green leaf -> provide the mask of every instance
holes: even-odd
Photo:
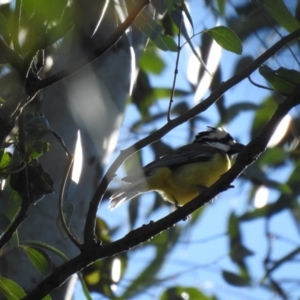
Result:
[[[259,68],[259,71],[262,76],[267,80],[276,91],[284,95],[289,95],[293,92],[295,88],[300,82],[300,74],[298,71],[290,69],[282,68],[282,67],[276,70],[272,70],[272,69],[265,65]]]
[[[3,37],[3,40],[8,43],[10,36],[9,29],[8,31],[7,21],[5,17],[1,12],[0,15],[0,36]]]
[[[22,195],[22,194],[26,192],[25,187],[25,183],[28,179],[29,194],[31,202],[36,203],[39,201],[47,194],[53,193],[54,189],[53,185],[53,181],[49,175],[49,174],[45,172],[41,164],[34,158],[27,166],[26,171],[25,169],[17,173],[11,174],[10,178],[10,182],[11,188]],[[27,179],[26,178],[27,175]]]
[[[235,244],[232,248],[230,252],[230,256],[233,262],[238,262],[249,256],[253,255],[254,254],[253,251],[252,251],[241,244]]]
[[[2,213],[0,213],[0,235],[4,232],[5,232],[7,228],[8,228],[11,223],[10,219],[4,214]]]
[[[78,275],[83,291],[86,298],[86,300],[93,300],[91,296],[87,286],[84,280],[82,275],[80,274],[82,273],[78,273]]]
[[[183,11],[187,18],[190,24],[194,31],[194,29],[193,21],[187,7],[185,3],[183,1],[182,7]]]
[[[204,294],[201,291],[194,287],[189,287],[175,286],[177,287],[172,287],[165,290],[162,294],[159,299],[162,300],[184,299],[189,299],[206,300],[212,300],[216,299],[213,296],[211,297]],[[184,293],[186,296],[185,298],[181,297]]]
[[[189,37],[187,29],[183,21],[182,20],[183,16],[182,14],[182,10],[178,9],[176,10],[172,10],[170,13],[170,15],[177,27],[181,32],[181,33],[185,38],[190,47],[190,48],[200,63],[205,69],[208,72],[207,68],[204,62],[191,41],[190,37]]]
[[[10,240],[9,241],[9,245],[15,248],[19,247],[19,242],[18,231],[16,230],[13,234]]]
[[[253,123],[252,124],[251,135],[251,139],[255,138],[260,131],[263,126],[269,121],[277,107],[277,103],[274,98],[273,96],[270,96],[264,100],[261,104],[261,108],[256,112]]]
[[[205,32],[209,34],[220,46],[226,50],[230,51],[237,54],[241,54],[242,52],[242,44],[239,38],[230,28],[223,26],[218,26],[205,31]]]
[[[22,201],[18,193],[14,191],[13,191],[10,193],[9,200],[6,207],[5,214],[11,221],[13,221],[19,211],[20,210]]]
[[[284,27],[287,31],[292,32],[299,28],[300,28],[300,24],[296,18],[292,15],[286,6],[283,0],[264,0],[263,3],[265,7],[274,19],[278,22],[280,26]]]
[[[258,163],[259,161],[259,166],[261,167],[273,165],[277,165],[286,163],[287,159],[288,159],[287,154],[282,148],[278,147],[273,147],[275,148],[268,148],[260,157]]]
[[[151,3],[155,9],[160,15],[164,15],[167,9],[167,6],[165,1],[159,0],[152,0]]]
[[[12,156],[11,153],[7,152],[4,152],[4,149],[1,149],[0,156],[1,154],[0,163],[0,170],[6,168],[9,164],[11,160]]]
[[[53,133],[53,131],[49,124],[48,120],[46,118],[42,113],[36,112],[27,112],[24,118],[24,126],[26,131],[28,132],[27,139],[32,140],[38,140],[42,138],[47,134],[49,133]]]
[[[51,145],[49,143],[39,140],[35,140],[34,142],[28,145],[27,153],[26,153],[28,157],[29,157],[32,159],[38,158],[47,152],[51,149]]]
[[[26,12],[29,15],[33,14],[35,19],[35,20],[39,20],[40,22],[44,21],[49,21],[49,22],[53,21],[57,22],[59,21],[68,1],[66,0],[54,0],[50,1],[44,0],[33,0],[29,1],[26,1],[22,4],[23,8]],[[38,23],[35,25],[37,26],[40,24]]]
[[[236,117],[237,117],[239,113],[243,113],[247,111],[254,111],[254,112],[258,111],[259,108],[261,108],[261,105],[258,105],[251,102],[246,102],[246,101],[244,102],[240,102],[232,105],[227,108],[227,113],[226,120],[231,121]]]
[[[38,248],[22,246],[25,251],[28,257],[35,267],[43,277],[46,277],[52,270],[52,262],[48,254],[43,250]]]
[[[57,255],[63,259],[65,262],[69,261],[69,258],[62,252],[56,248],[46,243],[38,241],[30,240],[25,240],[27,241],[23,241],[20,243],[20,247],[23,246],[27,246],[40,249],[45,249],[49,251],[50,251],[56,255]]]
[[[217,0],[217,5],[220,15],[223,16],[225,11],[225,8],[226,0]]]
[[[142,32],[156,44],[156,46],[162,50],[167,51],[177,52],[178,48],[175,42],[171,36],[164,35],[163,33],[163,29],[156,21],[151,18],[145,10],[143,10],[136,19],[134,23],[138,29]]]
[[[1,277],[0,278],[0,291],[5,298],[5,299],[10,300],[18,300],[26,296],[26,294],[22,288],[15,282],[7,278]]]
[[[152,42],[150,42],[147,47],[145,52],[142,53],[139,63],[141,69],[145,72],[150,72],[157,75],[161,73],[164,69],[165,65],[164,61],[160,58],[157,52],[157,49]]]
[[[236,217],[234,213],[231,213],[229,217],[228,224],[228,232],[230,240],[231,246],[232,248],[236,243],[239,244],[241,243],[241,235],[239,225],[239,221],[237,217]]]
[[[22,201],[18,193],[14,191],[13,192],[9,185],[8,182],[5,186],[4,190],[2,191],[0,203],[0,231],[4,232],[15,218],[21,208],[21,205]]]
[[[223,270],[222,273],[222,275],[224,279],[227,283],[231,285],[240,287],[251,286],[251,284],[250,279],[241,277],[241,276],[231,272]]]

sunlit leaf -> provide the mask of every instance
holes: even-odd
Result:
[[[26,294],[22,288],[15,282],[7,278],[1,277],[0,278],[0,291],[5,298],[5,299],[10,300],[18,300],[26,296]]]
[[[0,161],[0,170],[3,169],[5,169],[9,164],[11,160],[12,156],[12,154],[8,152],[4,152],[4,149],[1,149],[0,156],[1,154]]]
[[[97,217],[96,220],[95,233],[99,240],[103,241],[104,242],[111,242],[110,233],[110,229],[106,221],[101,218]]]
[[[237,54],[241,54],[242,52],[242,44],[240,40],[236,34],[229,28],[224,26],[218,26],[216,27],[215,27],[205,31],[206,32],[223,48],[226,50],[233,52]]]
[[[28,247],[23,247],[28,257],[32,263],[42,276],[45,277],[51,272],[52,268],[52,262],[48,254],[43,250],[38,248]]]
[[[203,293],[198,289],[194,287],[175,286],[167,289],[163,292],[159,299],[161,300],[188,299],[207,300],[213,300],[216,298],[212,296],[213,297],[208,296]],[[182,295],[185,295],[185,298],[182,297]]]
[[[37,140],[32,143],[28,145],[27,154],[27,156],[33,159],[37,158],[41,156],[47,152],[51,149],[51,145],[49,143],[39,140]]]
[[[165,64],[163,60],[159,57],[158,53],[157,48],[153,46],[153,43],[148,43],[151,44],[147,46],[146,51],[142,53],[139,63],[141,69],[145,72],[150,72],[154,74],[159,74],[164,70],[165,66]]]

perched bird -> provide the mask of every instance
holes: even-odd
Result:
[[[196,197],[205,189],[209,187],[219,179],[221,175],[231,168],[231,156],[241,151],[245,146],[236,142],[228,132],[222,128],[218,128],[208,127],[208,130],[197,134],[193,143],[181,147],[172,153],[164,156],[148,164],[139,173],[123,177],[122,181],[129,183],[111,196],[109,204],[110,209],[114,209],[122,203],[135,197],[140,194],[151,191],[155,191],[159,193],[165,201],[171,202],[177,206],[182,206]]]

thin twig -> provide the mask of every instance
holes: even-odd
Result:
[[[271,88],[258,84],[253,81],[250,75],[249,74],[248,79],[250,82],[252,84],[257,87],[265,89],[270,91],[275,92],[275,90]]]
[[[172,104],[174,100],[173,101],[175,91],[176,81],[178,73],[178,68],[180,55],[181,49],[181,44],[180,40],[181,34],[182,18],[183,19],[182,13],[181,11],[180,23],[178,33],[178,43],[177,48],[178,48],[176,61],[175,66],[173,81],[173,82],[169,104],[167,115],[167,120],[168,122],[171,121],[171,115],[170,117]]]
[[[203,101],[184,114],[173,119],[165,125],[153,133],[126,149],[122,151],[109,168],[99,184],[90,203],[88,214],[86,220],[84,232],[84,243],[89,245],[96,242],[96,237],[94,232],[95,228],[96,216],[98,207],[109,184],[117,170],[127,158],[144,147],[160,139],[171,130],[204,111],[213,104],[228,90],[241,81],[249,76],[267,60],[288,43],[292,41],[300,36],[300,28],[284,37],[246,67],[237,74],[228,80],[224,82]]]
[[[232,182],[248,165],[252,164],[265,149],[276,128],[284,116],[294,107],[300,104],[299,86],[293,94],[289,96],[286,100],[279,105],[276,111],[257,137],[246,146],[243,151],[239,154],[235,163],[231,169],[226,173],[215,183],[192,201],[181,207],[165,217],[155,222],[150,223],[132,231],[122,238],[108,245],[100,246],[97,244],[87,245],[80,254],[61,266],[55,269],[53,273],[40,283],[37,288],[30,292],[23,300],[34,299],[41,299],[65,282],[69,277],[83,269],[97,260],[107,257],[111,257],[138,245],[154,237],[186,217],[207,203],[232,183]]]
[[[66,184],[73,165],[74,159],[73,157],[70,162],[66,173],[62,183],[61,186],[59,198],[59,216],[64,230],[72,242],[80,249],[82,248],[82,244],[78,241],[78,238],[73,236],[73,235],[70,231],[66,222],[64,215],[63,201],[65,190]]]

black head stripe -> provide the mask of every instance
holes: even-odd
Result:
[[[231,142],[235,142],[235,141],[232,137],[225,129],[221,128],[207,127],[211,130],[200,132],[196,135],[194,142],[198,143],[217,142],[225,144],[229,144]]]
[[[209,127],[208,131],[201,132],[197,134],[194,143],[198,143],[207,145],[214,148],[218,149],[230,155],[240,152],[242,149],[243,144],[238,144],[233,138],[225,129],[221,128],[217,128]]]

